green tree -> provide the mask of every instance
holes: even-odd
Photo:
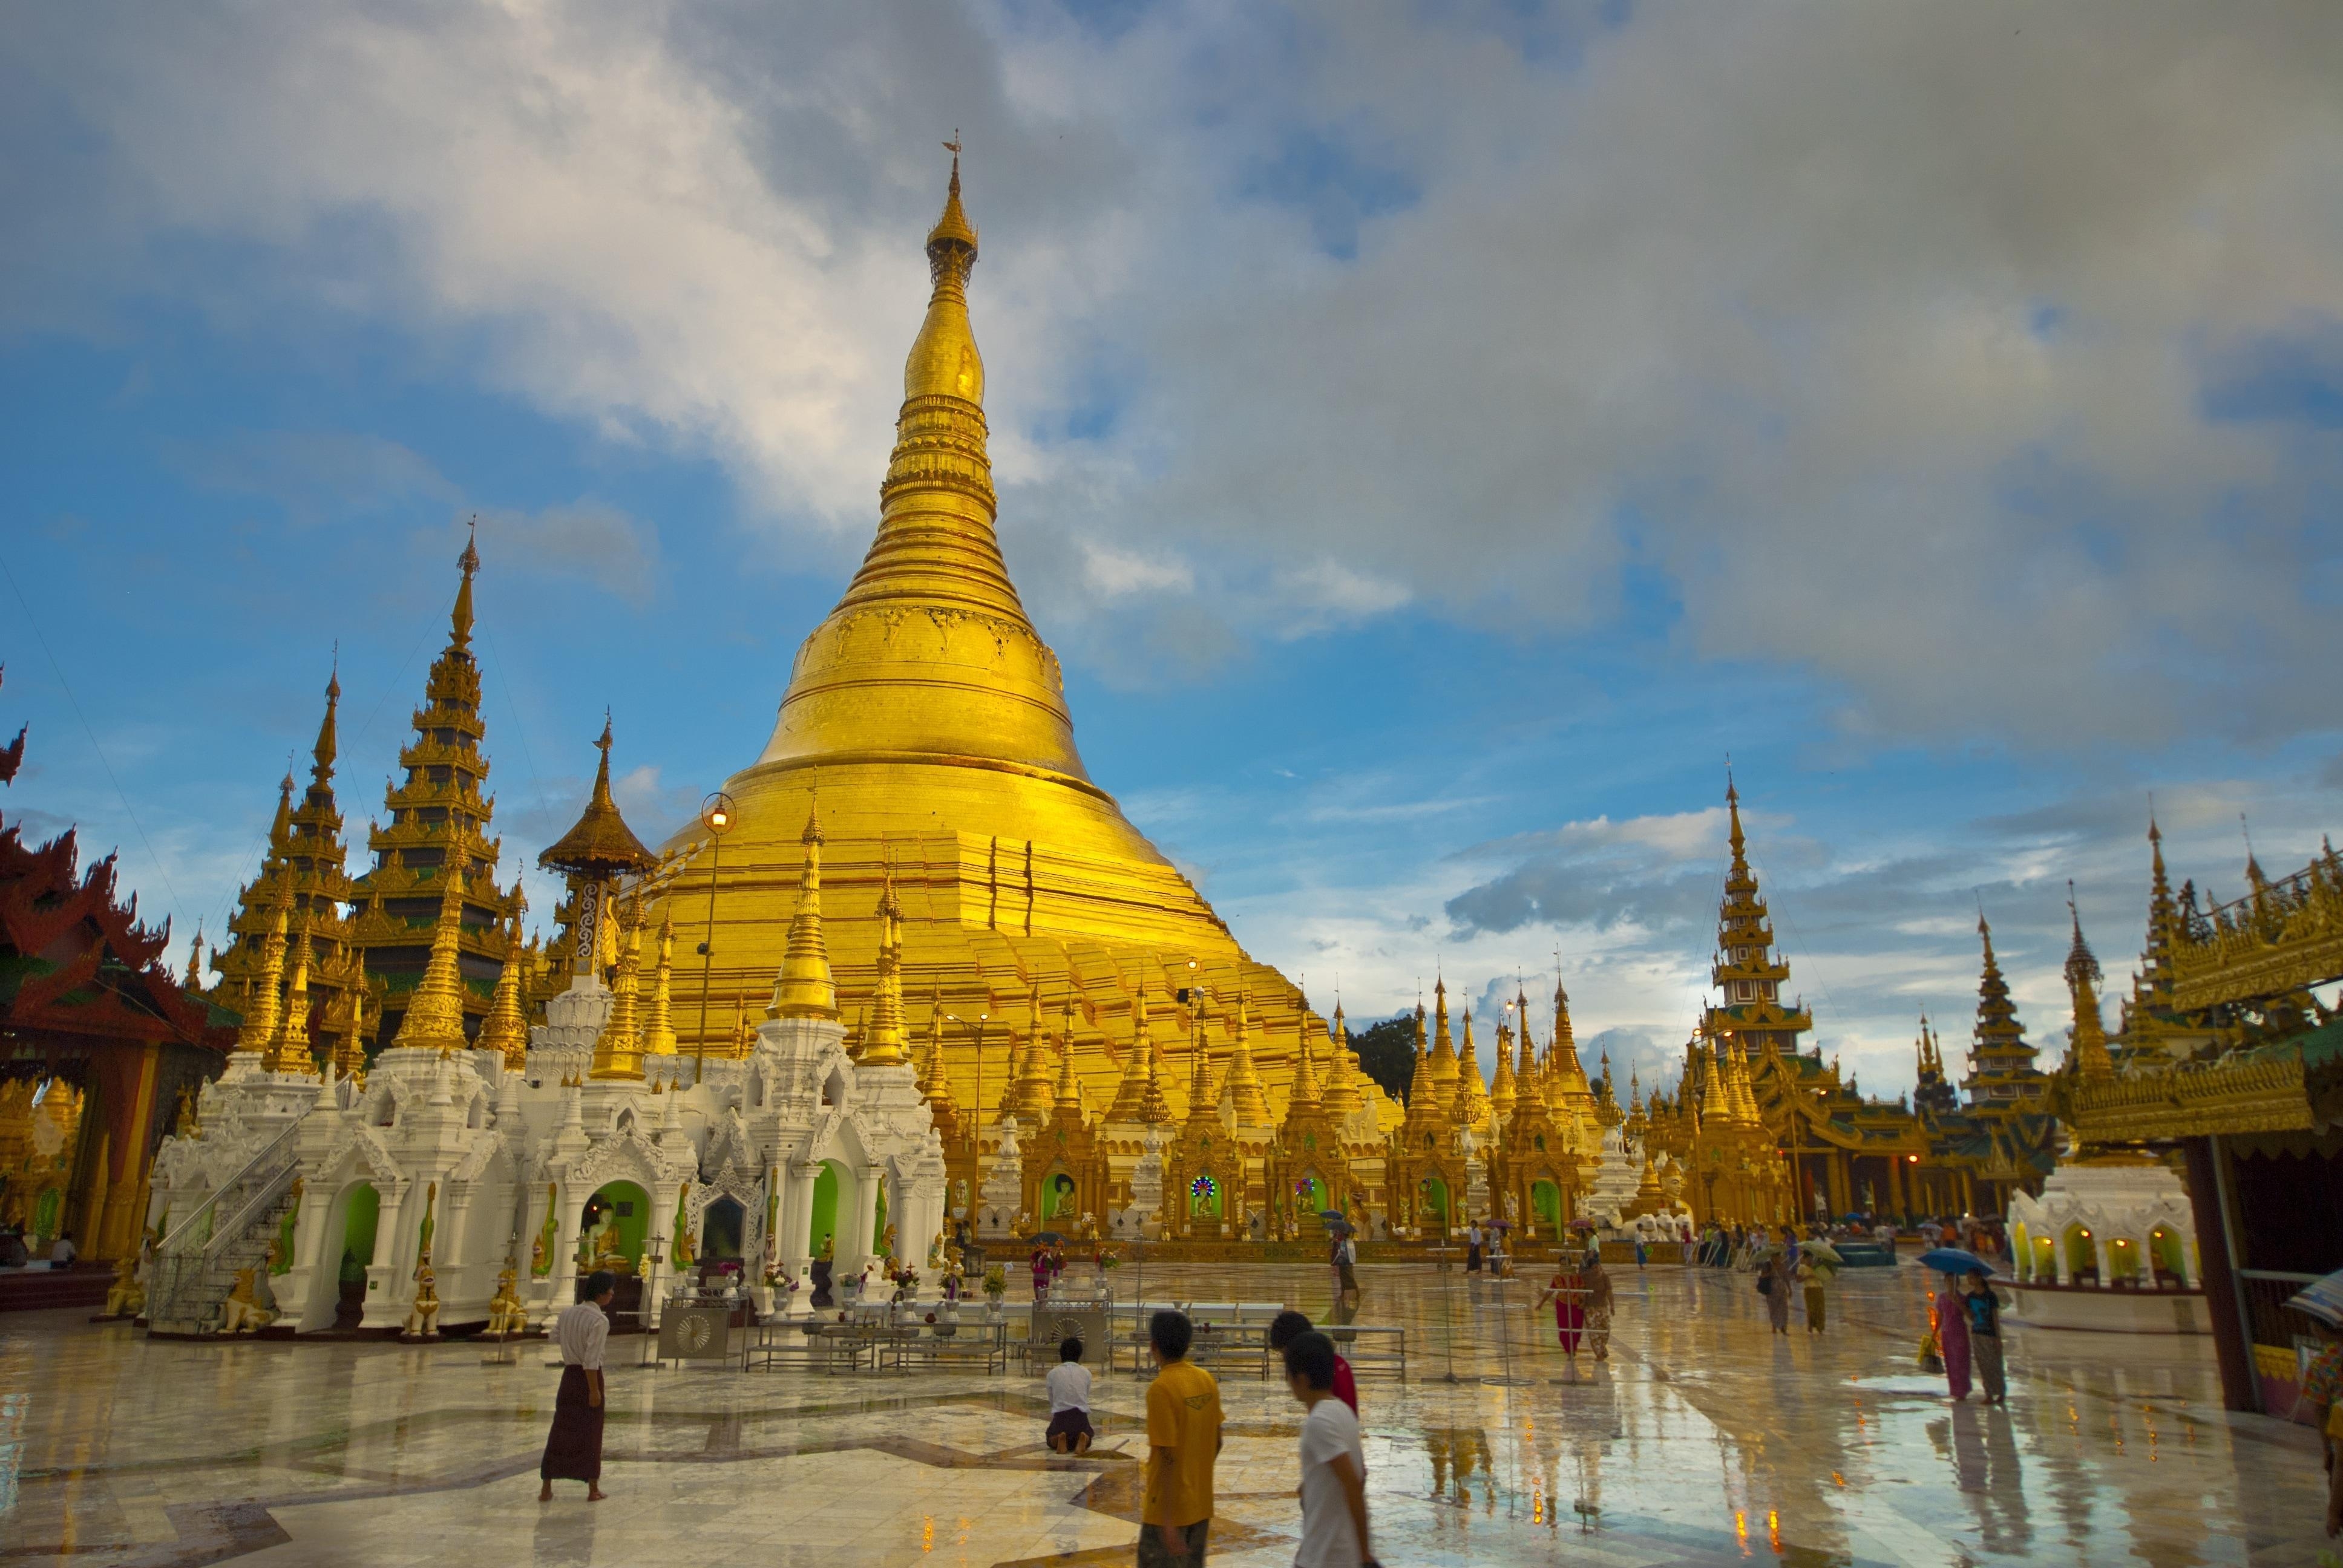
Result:
[[[1413,1011],[1408,1010],[1350,1035],[1363,1070],[1393,1099],[1403,1101],[1413,1074],[1414,1019]]]

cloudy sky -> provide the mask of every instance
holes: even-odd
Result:
[[[1588,1034],[1648,1070],[1682,1040],[1702,996],[1720,878],[1727,755],[1816,1036],[1874,1091],[1907,1087],[1918,1011],[1966,1040],[1983,904],[2037,1040],[2061,1044],[2066,879],[2112,971],[2139,945],[2151,799],[2177,876],[2237,893],[2246,826],[2269,868],[2299,864],[2343,814],[2336,567],[2343,425],[2343,8],[2316,4],[1660,6],[1418,4],[376,4],[10,6],[0,36],[0,449],[2,719],[34,727],[32,762],[0,809],[120,853],[146,912],[216,927],[256,854],[287,751],[306,749],[337,643],[345,697],[343,799],[363,827],[439,638],[464,516],[480,516],[488,717],[505,843],[530,856],[573,812],[604,705],[616,710],[627,806],[648,837],[759,749],[797,642],[832,602],[869,537],[950,134],[962,133],[1005,549],[1036,620],[1062,655],[1087,763],[1263,956],[1369,1018],[1443,972],[1470,999],[1563,970]]]

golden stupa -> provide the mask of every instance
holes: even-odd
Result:
[[[907,360],[896,443],[882,486],[877,536],[842,599],[799,648],[772,735],[755,761],[726,782],[729,819],[712,854],[703,846],[666,889],[679,943],[674,1020],[681,1052],[729,1053],[737,1001],[762,1009],[772,993],[797,904],[809,817],[821,830],[821,919],[851,1049],[873,995],[880,944],[882,885],[890,877],[901,913],[901,985],[915,1040],[941,1036],[951,1100],[991,1121],[1036,1032],[1056,1060],[1071,1034],[1075,1080],[1093,1114],[1113,1104],[1141,987],[1150,994],[1156,1039],[1174,1060],[1199,1038],[1198,1019],[1179,997],[1204,990],[1203,1047],[1217,1060],[1231,1055],[1239,998],[1250,998],[1252,1059],[1282,1114],[1301,1028],[1325,1036],[1292,981],[1245,956],[1212,909],[1090,777],[1077,750],[1058,660],[1030,622],[1000,551],[983,409],[984,374],[966,302],[979,237],[962,207],[956,151],[947,202],[926,243],[933,290]],[[664,847],[670,857],[703,845],[710,829],[696,822]],[[1172,1070],[1165,1090],[1182,1115],[1189,1071]],[[980,1093],[975,1025],[986,1014]],[[700,952],[713,903],[713,954]]]

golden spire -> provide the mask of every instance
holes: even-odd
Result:
[[[671,913],[663,913],[659,937],[655,974],[647,1018],[642,1032],[642,1052],[647,1055],[674,1055],[678,1047],[670,1016],[673,930]]]
[[[1453,1101],[1453,1115],[1459,1125],[1480,1126],[1486,1117],[1489,1108],[1488,1082],[1482,1076],[1478,1063],[1472,1011],[1468,1006],[1463,1014],[1463,1049],[1457,1065],[1457,1084]]]
[[[1591,1094],[1591,1085],[1576,1050],[1566,991],[1558,979],[1554,992],[1554,1028],[1548,1048],[1547,1084],[1550,1101],[1561,1101]]]
[[[1291,1087],[1288,1117],[1290,1121],[1299,1110],[1321,1110],[1322,1091],[1312,1052],[1312,1025],[1306,1000],[1298,1011],[1294,1079]]]
[[[477,517],[470,523],[467,547],[458,560],[462,572],[461,585],[451,612],[451,648],[468,649],[474,620],[473,603],[473,580],[480,563],[477,549]]]
[[[291,945],[292,964],[280,1018],[262,1065],[268,1071],[313,1074],[317,1067],[308,1037],[309,1010],[308,971],[311,950],[308,918],[305,910]]]
[[[289,769],[280,782],[280,797],[268,835],[268,857],[281,861],[290,851],[292,833],[291,824],[292,809],[291,800],[295,781]],[[290,864],[281,866],[281,874],[289,879],[293,874]]]
[[[835,1020],[839,1016],[838,999],[822,930],[820,900],[820,851],[824,839],[818,822],[818,811],[811,807],[800,840],[804,852],[798,908],[789,926],[784,958],[767,1014],[775,1018],[808,1018]]]
[[[476,1049],[498,1052],[506,1069],[516,1071],[525,1070],[528,1040],[528,1028],[521,1010],[521,938],[519,911],[516,909],[509,924],[508,950],[512,955],[503,966],[491,1000],[490,1008],[476,1042]]]
[[[633,833],[612,797],[609,775],[613,736],[610,717],[607,710],[605,727],[595,745],[599,754],[597,775],[587,805],[577,822],[539,857],[539,865],[565,869],[588,881],[604,881],[621,872],[649,872],[659,862]]]
[[[1437,1093],[1432,1074],[1426,1041],[1424,1009],[1419,999],[1413,1020],[1413,1066],[1407,1099],[1407,1108],[1411,1117],[1421,1119],[1437,1100]]]
[[[1060,833],[1111,856],[1156,867],[1166,863],[1091,782],[1076,748],[1058,661],[1034,631],[1001,556],[983,402],[984,369],[970,322],[966,290],[979,246],[954,181],[927,246],[933,287],[923,322],[907,357],[896,443],[881,488],[880,527],[859,571],[834,610],[800,647],[775,728],[757,767],[760,777],[883,753],[893,769],[922,766],[1013,773],[1019,783],[1001,786]],[[916,646],[894,629],[906,617],[931,620],[940,636]],[[997,789],[990,779],[963,786],[980,805]]]
[[[1240,992],[1237,1006],[1235,1037],[1227,1084],[1239,1127],[1266,1127],[1274,1124],[1251,1050],[1248,993]]]
[[[270,926],[263,942],[261,966],[252,983],[250,999],[241,1023],[236,1051],[240,1054],[265,1056],[275,1039],[280,1012],[280,993],[286,953],[290,881],[289,870],[276,890]]]
[[[313,749],[313,779],[321,785],[329,780],[337,756],[337,714],[339,693],[337,666],[329,675],[326,709]]]
[[[1028,990],[1028,1029],[1021,1053],[1014,1054],[1013,1105],[1015,1112],[1028,1128],[1039,1127],[1049,1120],[1054,1098],[1038,970]]]
[[[1495,1077],[1489,1094],[1490,1106],[1499,1121],[1511,1117],[1517,1100],[1511,1024],[1501,1019],[1497,1033]]]
[[[1346,1117],[1361,1109],[1365,1104],[1355,1076],[1343,1011],[1339,1000],[1329,1034],[1331,1068],[1323,1102],[1327,1112],[1338,1118]]]
[[[901,910],[896,893],[890,864],[883,872],[881,895],[877,909],[881,923],[876,982],[870,1012],[870,1020],[860,1060],[866,1066],[892,1067],[902,1065],[906,1059],[907,1036],[900,973],[902,954]]]
[[[1125,1057],[1114,1100],[1105,1118],[1107,1121],[1135,1122],[1145,1121],[1151,1062],[1153,1049],[1146,1006],[1143,980],[1132,1001],[1132,1044]]]
[[[204,957],[203,927],[199,920],[198,929],[191,940],[186,974],[181,988],[194,994],[201,994],[203,988]]]
[[[1445,997],[1444,978],[1436,977],[1434,991],[1434,1030],[1430,1063],[1432,1081],[1446,1095],[1452,1096],[1458,1081],[1458,1066]]]
[[[359,982],[347,989],[348,1016],[342,1041],[333,1054],[334,1068],[339,1076],[362,1083],[365,1069],[363,1015],[367,994],[366,986]]]
[[[463,1025],[463,987],[458,966],[462,901],[461,875],[452,859],[440,869],[442,893],[440,912],[434,929],[429,957],[391,1044],[395,1049],[436,1049],[444,1056],[467,1047]]]
[[[2095,987],[2102,979],[2101,967],[2084,938],[2070,881],[2068,897],[2073,941],[2063,969],[2075,1010],[2070,1060],[2077,1077],[2090,1081],[2112,1078],[2115,1071]]]
[[[1166,1069],[1161,1043],[1154,1039],[1144,1010],[1144,990],[1143,983],[1139,1000],[1140,1010],[1136,1028],[1140,1030],[1135,1042],[1144,1047],[1147,1059],[1147,1078],[1142,1121],[1150,1124],[1161,1125],[1172,1121],[1172,1112],[1163,1088]]]
[[[926,1055],[919,1087],[946,1136],[958,1136],[960,1114],[950,1090],[947,1070],[943,1030],[945,1010],[939,982],[931,992]]]
[[[1517,1102],[1533,1099],[1543,1101],[1545,1097],[1545,1084],[1529,1022],[1525,990],[1518,982],[1514,1011],[1518,1030],[1518,1063],[1514,1076]]]
[[[597,1081],[615,1080],[640,1081],[644,1079],[639,1028],[638,994],[642,932],[648,918],[637,908],[625,908],[619,914],[623,933],[614,987],[614,998],[601,1034],[595,1043],[589,1077]]]
[[[1079,1120],[1082,1110],[1082,1101],[1073,1065],[1073,1038],[1070,1026],[1061,1042],[1054,1097],[1055,1107],[1060,1110],[1071,1110]]]

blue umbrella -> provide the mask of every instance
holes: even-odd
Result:
[[[1990,1275],[1993,1271],[1992,1266],[1974,1253],[1959,1248],[1939,1247],[1922,1253],[1917,1261],[1925,1268],[1952,1275],[1957,1275],[1973,1272]]]
[[[2343,1328],[2343,1270],[2338,1270],[2316,1282],[2288,1300],[2284,1305],[2326,1322],[2331,1327]]]
[[[1320,1211],[1318,1217],[1326,1221],[1345,1221],[1347,1216],[1341,1211],[1330,1208]]]

